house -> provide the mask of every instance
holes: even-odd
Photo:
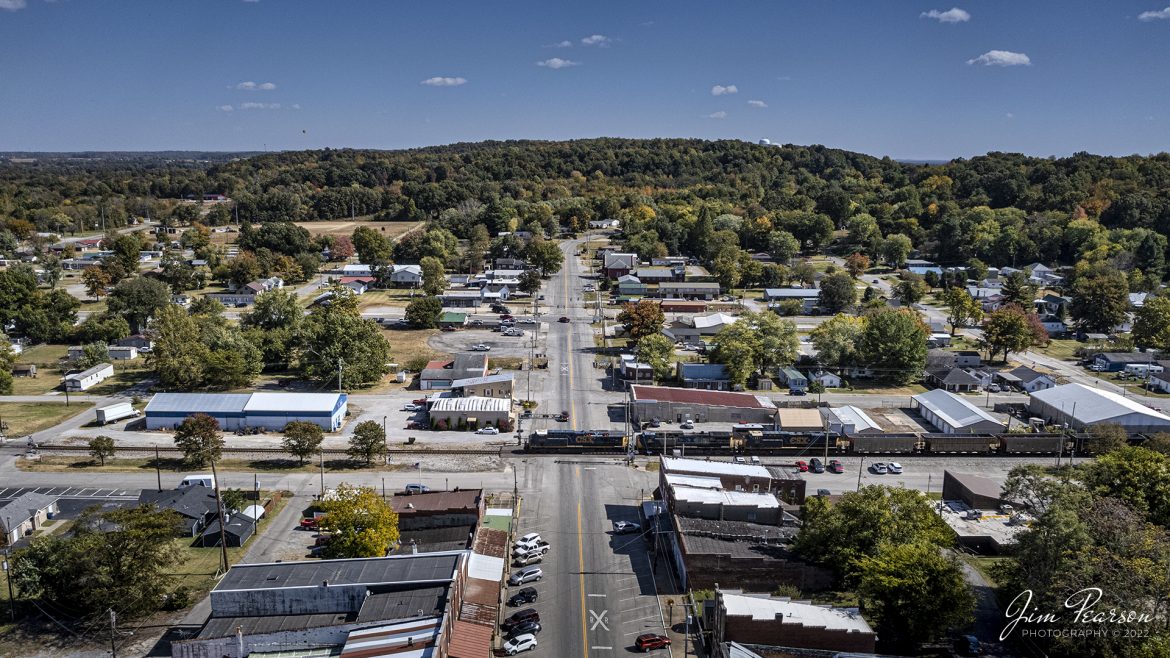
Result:
[[[781,383],[787,385],[790,391],[797,391],[804,392],[808,387],[809,381],[802,373],[791,367],[778,368],[778,378]]]
[[[590,220],[588,224],[590,229],[601,230],[615,230],[620,228],[620,220],[616,219],[603,219],[601,220]]]
[[[347,263],[334,272],[344,277],[345,276],[372,276],[375,274],[373,266],[368,264],[354,263]]]
[[[722,313],[714,313],[707,315],[682,317],[672,322],[662,330],[663,334],[676,342],[687,344],[699,343],[705,337],[711,337],[738,321],[738,317]]]
[[[358,559],[294,561],[234,565],[211,591],[209,617],[193,636],[171,643],[172,658],[205,658],[209,656],[271,656],[274,649],[314,656],[396,656],[407,658],[449,655],[447,648],[456,643],[455,626],[461,617],[466,583],[471,570],[468,551],[448,551]]]
[[[1094,355],[1090,368],[1102,372],[1121,372],[1129,364],[1147,364],[1154,360],[1154,355],[1135,352],[1104,352]]]
[[[463,397],[479,397],[500,398],[513,401],[514,377],[511,372],[500,374],[454,380],[451,385],[452,392]]]
[[[606,277],[612,279],[616,279],[622,276],[629,274],[638,267],[639,263],[638,255],[633,253],[615,253],[612,252],[604,254],[602,270]]]
[[[466,326],[468,321],[467,313],[463,313],[447,311],[440,314],[438,322],[440,327],[454,327],[456,328]]]
[[[289,423],[295,421],[313,422],[329,432],[339,430],[348,412],[348,396],[342,393],[300,393],[257,392],[247,393],[157,393],[145,407],[145,422],[147,430],[175,428],[191,415],[198,414],[209,415],[218,422],[221,430],[232,431],[245,428],[260,428],[272,431],[281,431]]]
[[[494,268],[507,270],[522,271],[529,269],[529,265],[527,261],[523,259],[506,257],[502,257],[494,260],[492,264]]]
[[[985,312],[990,312],[998,309],[1004,298],[1001,288],[995,287],[967,286],[967,291],[974,300],[978,301]]]
[[[235,512],[229,516],[227,525],[223,527],[222,539],[228,547],[242,547],[246,542],[256,531],[256,527],[259,517],[254,517],[242,512]],[[220,519],[214,518],[200,536],[200,545],[204,547],[212,547],[219,546],[221,542]]]
[[[974,367],[978,367],[982,365],[981,355],[978,351],[970,350],[961,350],[955,352],[955,358],[954,365],[961,368]]]
[[[1170,393],[1170,361],[1157,361],[1157,365],[1162,366],[1162,371],[1158,372],[1151,372],[1147,384],[1153,390],[1164,393]]]
[[[1056,337],[1064,335],[1069,332],[1069,326],[1059,316],[1053,315],[1044,315],[1039,317],[1040,323],[1047,334],[1051,337]]]
[[[946,348],[951,346],[953,336],[948,332],[936,332],[930,334],[927,340],[927,344],[928,348]]]
[[[807,601],[794,601],[789,598],[766,595],[748,595],[739,590],[718,588],[715,592],[713,611],[713,642],[718,646],[729,641],[750,643],[756,645],[783,647],[796,650],[785,655],[806,655],[801,650],[819,650],[826,653],[816,655],[836,655],[871,654],[875,651],[876,634],[856,608],[835,607],[826,605],[814,605]]]
[[[1064,315],[1071,304],[1071,299],[1067,297],[1048,293],[1042,297],[1034,301],[1035,310],[1038,315]]]
[[[1144,292],[1140,292],[1136,293],[1128,293],[1128,303],[1131,309],[1139,309],[1143,307],[1148,297],[1148,293]]]
[[[137,359],[139,355],[137,347],[129,346],[122,346],[112,345],[107,348],[108,355],[111,360],[118,361],[127,361]]]
[[[916,406],[924,419],[931,424],[940,432],[947,434],[975,434],[1001,432],[1004,428],[1004,424],[966,400],[946,390],[936,389],[912,396],[912,407]]]
[[[669,281],[660,283],[657,290],[657,296],[664,298],[695,299],[712,300],[720,294],[720,285],[715,282],[687,282]]]
[[[1010,385],[1025,392],[1030,393],[1055,387],[1057,383],[1053,375],[1039,372],[1024,366],[1020,366],[1005,373],[998,373],[999,378]]]
[[[946,391],[955,392],[973,392],[981,389],[980,380],[964,370],[957,368],[943,368],[926,371],[925,379],[927,384]]]
[[[1077,431],[1099,424],[1113,424],[1122,426],[1128,433],[1153,433],[1170,431],[1170,416],[1152,409],[1128,397],[1081,384],[1073,383],[1037,391],[1029,396],[1028,411],[1032,416],[1046,420],[1048,424],[1066,426]]]
[[[357,277],[343,277],[338,281],[342,286],[349,289],[355,294],[359,295],[363,294],[372,286],[376,279],[371,276],[359,276]]]
[[[653,368],[651,365],[637,361],[634,355],[628,354],[620,355],[618,370],[619,376],[627,383],[647,382],[652,384],[655,378]]]
[[[11,546],[27,535],[31,535],[47,521],[60,511],[57,497],[33,491],[27,491],[14,498],[0,502],[0,529],[3,533],[3,546]]]
[[[72,392],[78,392],[87,390],[108,378],[114,376],[114,369],[111,363],[101,363],[90,368],[80,373],[69,374],[65,376],[65,390]]]
[[[814,381],[826,388],[839,388],[843,384],[840,376],[832,372],[821,370],[817,370],[808,376],[809,382]]]
[[[801,314],[808,315],[814,312],[819,302],[820,290],[815,288],[767,288],[765,292],[765,299],[768,303],[769,308],[778,308],[781,303],[792,300],[799,301],[803,303]]]
[[[883,432],[882,428],[863,410],[854,406],[843,406],[841,407],[831,407],[826,410],[826,418],[828,431],[844,435],[853,435]]]
[[[730,390],[731,386],[729,377],[726,367],[722,364],[707,364],[679,362],[677,366],[677,376],[683,388],[723,391]]]
[[[67,347],[67,361],[77,361],[84,357],[84,351],[85,347],[80,345]]]
[[[420,374],[419,378],[420,390],[441,390],[450,389],[453,381],[486,376],[488,358],[485,353],[470,353],[456,355],[454,359],[444,360],[437,360],[429,362]]]
[[[14,364],[12,367],[11,374],[15,377],[28,377],[35,378],[37,375],[37,368],[35,364]]]
[[[257,296],[269,291],[283,288],[284,282],[280,277],[271,277],[257,280],[240,287],[233,292],[223,293],[210,293],[205,296],[217,300],[227,306],[250,305],[254,303]]]
[[[153,341],[142,334],[136,334],[114,341],[113,345],[125,347],[134,347],[140,352],[153,350]]]
[[[642,282],[647,284],[669,282],[676,282],[683,281],[685,277],[685,269],[682,267],[648,267],[638,268],[633,274]]]
[[[618,295],[624,297],[631,297],[644,296],[650,288],[637,277],[631,274],[627,274],[618,278],[616,289]]]
[[[932,272],[940,276],[943,272],[941,267],[931,261],[916,259],[908,259],[905,263],[906,269],[911,272],[920,276],[925,276],[928,272]]]
[[[758,423],[774,426],[777,412],[775,403],[767,397],[745,393],[696,390],[656,386],[632,385],[631,390],[631,419],[636,425],[656,418],[673,422],[681,422],[688,419],[697,422]]]
[[[214,490],[210,487],[198,486],[190,486],[172,490],[156,491],[144,490],[140,493],[138,501],[139,505],[151,505],[159,509],[174,511],[180,518],[180,537],[198,537],[212,520],[217,517],[217,508]]]

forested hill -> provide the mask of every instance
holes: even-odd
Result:
[[[445,212],[472,204],[492,206],[487,220],[492,231],[531,221],[581,226],[590,219],[613,216],[644,206],[653,213],[656,232],[669,248],[677,238],[668,223],[685,224],[698,214],[733,215],[795,234],[805,247],[822,247],[825,217],[836,230],[862,221],[857,233],[904,234],[926,253],[952,264],[975,256],[990,262],[1073,262],[1095,249],[1130,251],[1151,232],[1170,234],[1170,155],[1109,157],[1080,154],[1057,160],[998,153],[936,165],[908,164],[820,146],[760,145],[738,141],[594,139],[557,142],[522,141],[470,143],[402,151],[334,150],[272,153],[220,163],[114,161],[88,167],[82,160],[0,164],[0,216],[31,221],[40,230],[59,230],[60,224],[103,208],[109,222],[154,206],[161,200],[225,193],[238,204],[240,218],[256,221],[329,219],[372,214],[381,219],[440,219]],[[740,228],[743,249],[766,248],[766,236],[745,235]],[[468,229],[454,222],[441,222],[461,237]],[[858,244],[837,246],[860,247],[874,235],[858,235]],[[154,208],[154,216],[166,215],[165,208]]]

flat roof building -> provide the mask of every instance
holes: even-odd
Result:
[[[510,396],[506,398],[488,397],[452,397],[440,398],[431,403],[428,412],[432,426],[447,429],[455,429],[459,427],[474,429],[490,426],[506,431],[511,431],[512,415],[512,400]]]
[[[1029,400],[1029,413],[1056,425],[1068,425],[1071,429],[1080,430],[1099,424],[1114,424],[1122,426],[1129,433],[1170,432],[1170,416],[1156,411],[1136,401],[1109,391],[1094,388],[1081,384],[1067,384],[1031,393]]]
[[[697,422],[757,423],[772,425],[776,422],[776,407],[772,400],[764,396],[743,393],[638,385],[630,386],[632,402],[632,419],[636,424],[656,418],[678,422],[690,419]]]
[[[793,601],[786,597],[750,596],[738,591],[718,589],[716,593],[715,608],[714,639],[717,644],[727,641],[749,642],[753,644],[833,651],[874,652],[877,635],[856,608],[842,608],[812,604],[806,601]]]
[[[159,393],[152,398],[145,409],[146,429],[173,429],[191,415],[206,414],[217,420],[222,430],[233,430],[245,428],[260,428],[266,430],[279,431],[292,421],[305,421],[317,424],[327,431],[340,430],[348,409],[348,399],[345,393],[293,393],[257,392],[240,394],[222,393]]]

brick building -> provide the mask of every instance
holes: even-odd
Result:
[[[749,596],[735,590],[717,589],[715,600],[709,603],[715,644],[731,641],[749,642],[753,644],[833,651],[871,653],[875,650],[876,634],[856,608],[842,608],[814,605],[807,602],[793,601],[785,597]]]

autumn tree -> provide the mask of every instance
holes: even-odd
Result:
[[[665,322],[665,316],[659,303],[653,300],[642,300],[636,303],[627,303],[615,319],[626,327],[630,339],[636,342],[646,336],[658,333],[662,330]]]
[[[859,252],[855,252],[845,259],[845,268],[853,278],[857,278],[870,268],[870,260],[868,256]]]
[[[111,277],[104,267],[97,266],[86,267],[82,274],[82,280],[88,295],[98,301],[99,299],[107,294],[106,289],[111,283]]]
[[[329,533],[330,538],[323,551],[323,557],[330,559],[339,559],[383,557],[399,543],[398,516],[386,501],[370,487],[360,487],[343,483],[319,503],[324,516],[320,523],[321,530]]]
[[[1035,314],[1030,314],[1014,304],[1001,307],[987,316],[983,329],[983,341],[989,351],[989,360],[994,359],[996,354],[1002,352],[1005,362],[1011,352],[1022,352],[1035,345],[1044,345],[1049,338]]]

